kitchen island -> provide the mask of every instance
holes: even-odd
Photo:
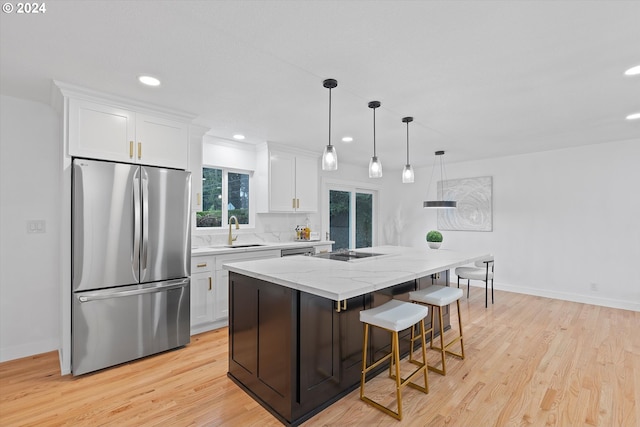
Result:
[[[298,425],[358,386],[362,361],[363,328],[358,318],[361,310],[378,306],[392,299],[408,300],[408,293],[435,283],[448,285],[450,269],[482,259],[487,253],[469,253],[390,246],[379,246],[355,251],[363,256],[325,258],[300,256],[225,264],[224,268],[229,269],[229,377],[286,425]],[[369,355],[376,360],[389,349],[389,334],[375,329],[371,335]],[[409,329],[401,335],[401,353],[406,354],[409,349]]]

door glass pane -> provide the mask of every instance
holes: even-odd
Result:
[[[233,215],[235,216],[240,224],[249,224],[249,175],[242,173],[236,173],[228,172],[228,209],[229,217]]]
[[[222,219],[222,169],[216,169],[203,167],[202,200],[203,211],[197,213],[197,227],[221,227]]]
[[[356,218],[355,221],[356,225],[355,236],[356,245],[355,248],[370,247],[372,246],[372,228],[373,194],[356,193],[356,210],[355,214]]]
[[[350,231],[350,215],[351,193],[346,191],[342,191],[330,190],[329,201],[329,224],[330,238],[334,241],[333,248],[334,251],[341,249],[349,249]]]

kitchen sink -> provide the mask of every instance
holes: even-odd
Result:
[[[235,244],[231,245],[216,245],[208,246],[209,248],[214,249],[227,249],[242,248],[259,247],[266,246],[266,244]]]

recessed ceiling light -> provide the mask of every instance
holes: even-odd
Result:
[[[241,134],[234,134],[233,137],[234,139],[239,140],[244,140],[245,138],[245,136]]]
[[[160,80],[154,77],[146,75],[142,75],[138,77],[139,82],[145,85],[150,86],[159,86],[160,84]]]
[[[342,142],[352,142],[353,140],[353,138],[349,136],[346,136],[342,138]]]
[[[640,113],[634,113],[627,116],[626,117],[627,120],[635,120],[640,119]]]
[[[628,69],[629,70],[626,70],[624,74],[628,76],[640,75],[640,65],[639,65]]]

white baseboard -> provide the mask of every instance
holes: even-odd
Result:
[[[524,287],[495,282],[494,285],[494,290],[504,291],[568,301],[596,305],[613,308],[622,309],[640,312],[640,302],[620,300],[599,297],[595,297],[591,295],[583,295],[566,292],[561,292],[543,289]],[[471,282],[471,287],[484,288],[484,282],[478,281]],[[461,289],[466,286],[466,281],[460,285]],[[452,282],[451,286],[457,286],[457,282]]]
[[[202,324],[191,327],[190,334],[191,336],[195,335],[212,330],[222,328],[228,326],[228,318],[209,323]]]
[[[59,348],[59,341],[56,336],[56,339],[51,339],[19,345],[3,347],[0,347],[0,362],[4,362],[17,359],[58,350]]]

